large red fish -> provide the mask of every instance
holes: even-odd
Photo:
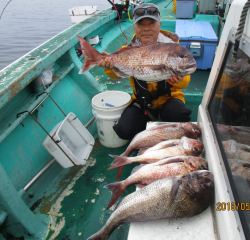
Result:
[[[158,220],[158,219],[171,218],[175,219],[178,218],[191,217],[196,215],[207,209],[213,200],[214,192],[214,182],[213,175],[211,172],[204,170],[199,170],[183,175],[165,178],[157,180],[143,188],[126,196],[117,204],[116,208],[104,226],[96,233],[86,240],[107,240],[112,232],[120,225],[127,222],[142,222]]]
[[[158,179],[185,174],[193,171],[202,170],[200,169],[206,170],[208,169],[208,165],[205,159],[200,158],[191,156],[175,156],[177,157],[172,157],[160,160],[160,161],[150,164],[140,165],[134,168],[131,174],[128,178],[123,181],[109,184],[104,187],[111,189],[113,193],[111,200],[107,208],[108,210],[112,206],[123,192],[130,186],[136,184],[141,186],[138,187],[143,187],[153,182]]]
[[[137,149],[139,149],[151,147],[161,142],[165,139],[180,139],[184,136],[188,137],[189,138],[197,139],[200,135],[201,131],[201,128],[196,124],[185,122],[183,123],[163,124],[162,124],[158,126],[145,130],[136,135],[129,145],[126,150],[121,156],[125,156],[127,157]],[[117,175],[117,179],[115,180],[118,180],[121,174],[123,167],[124,166],[122,166],[118,168]]]
[[[111,164],[112,166],[107,169],[111,169],[126,165],[133,163],[145,163],[147,164],[156,162],[164,158],[174,156],[199,156],[203,150],[204,145],[201,141],[192,139],[186,137],[182,137],[182,138],[177,145],[177,140],[174,141],[172,146],[167,147],[167,148],[154,151],[149,151],[141,155],[133,157],[127,157],[121,156],[111,155],[109,156],[113,157],[117,159]]]
[[[114,67],[113,71],[119,76],[123,78],[133,76],[141,80],[153,82],[157,82],[163,80],[168,79],[172,76],[185,76],[193,73],[196,69],[196,62],[191,53],[181,45],[176,43],[168,43],[152,42],[136,47],[129,47],[123,48],[116,52],[106,55],[100,53],[81,37],[77,36],[79,40],[85,60],[79,74],[83,73],[89,70],[96,65],[97,65],[100,60],[105,58],[108,56],[112,58]]]

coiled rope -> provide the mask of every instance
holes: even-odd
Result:
[[[233,54],[233,58],[236,58],[237,52],[239,47],[239,43],[243,33],[245,25],[245,22],[250,5],[250,0],[248,0],[245,4],[242,11],[239,24],[237,30],[235,38],[235,42]]]

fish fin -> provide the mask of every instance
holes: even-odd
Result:
[[[136,184],[136,187],[140,188],[140,189],[145,187],[146,186],[148,185],[142,184]]]
[[[105,188],[108,188],[113,192],[112,195],[110,202],[107,208],[108,209],[112,206],[124,191],[125,190],[123,186],[122,182],[115,182],[117,183],[112,183],[105,186]]]
[[[140,165],[139,165],[133,168],[132,172],[131,170],[131,175],[138,171],[139,170],[146,165],[148,164],[142,164]]]
[[[125,78],[131,76],[129,75],[128,75],[120,71],[119,69],[115,68],[113,69],[112,69],[115,73],[116,75],[122,78]]]
[[[133,48],[133,49],[135,48],[131,46],[127,46],[127,47],[120,48],[119,50],[111,54],[113,54],[123,52],[129,50]]]
[[[168,208],[174,200],[178,191],[179,187],[179,186],[181,183],[181,181],[179,180],[177,180],[173,178],[173,182],[172,187],[170,192],[170,196],[168,202],[167,202],[165,211],[167,211]]]
[[[167,148],[173,147],[179,145],[179,143],[173,142],[169,143],[164,146],[164,149]]]
[[[165,138],[160,139],[161,143],[163,141],[167,141],[171,139]]]
[[[78,73],[81,74],[89,70],[97,64],[102,58],[102,54],[100,53],[94,48],[85,40],[82,37],[78,36],[77,36],[80,42],[81,48],[82,48],[82,52],[85,58],[83,65]]]
[[[131,162],[129,162],[127,157],[114,155],[108,155],[110,156],[114,158],[115,158],[115,159],[111,165],[110,169],[109,167],[108,170],[119,167],[125,165],[129,164]]]
[[[184,158],[183,160],[182,157],[185,158],[185,156],[182,156],[178,157],[170,157],[164,158],[159,161],[153,164],[159,166],[168,164],[172,163],[176,163],[185,162]]]
[[[114,209],[114,211],[118,208],[124,198],[123,198],[119,200],[116,205]]]
[[[186,161],[182,158],[187,158],[184,156],[180,156],[178,157],[170,157],[164,158],[154,164],[155,165],[160,165],[158,166],[174,163],[184,162]]]
[[[159,126],[156,126],[146,130],[147,131],[151,131],[163,129],[169,127],[178,127],[178,124],[174,124],[176,123],[172,124],[163,124]]]
[[[116,181],[118,181],[121,174],[124,166],[120,166],[119,168],[118,166],[117,172],[117,176]]]
[[[137,156],[141,155],[145,153],[145,151],[149,149],[149,147],[144,147],[146,148],[141,148],[138,153]]]
[[[154,70],[161,70],[165,69],[165,65],[163,64],[159,64],[161,65],[138,65],[135,67],[139,67],[137,66],[142,67],[145,69]]]

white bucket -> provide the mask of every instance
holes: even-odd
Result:
[[[100,143],[105,147],[114,148],[120,147],[126,144],[130,140],[124,140],[118,137],[118,136],[113,129],[113,126],[117,124],[120,117],[122,113],[125,109],[131,102],[131,96],[127,93],[120,91],[107,91],[102,93],[101,93],[92,98],[93,113],[97,121],[97,126]]]

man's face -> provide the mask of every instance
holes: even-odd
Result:
[[[146,43],[150,41],[157,41],[158,36],[160,31],[161,23],[161,22],[155,20],[150,18],[144,18],[135,23],[134,25],[134,29],[137,37],[140,41],[142,43]]]

